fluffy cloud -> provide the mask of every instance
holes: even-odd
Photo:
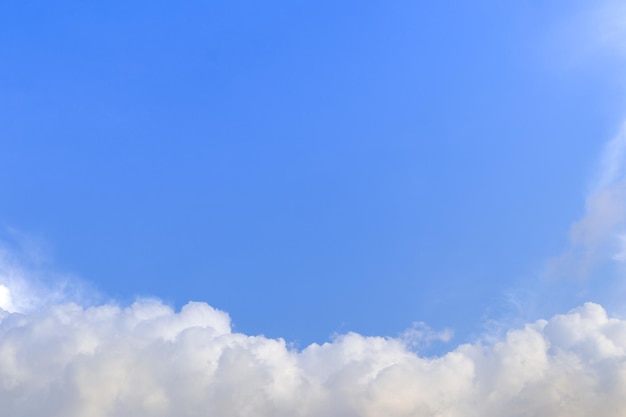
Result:
[[[203,303],[189,303],[178,313],[157,301],[140,301],[125,309],[112,304],[86,308],[71,303],[51,306],[30,314],[4,313],[0,323],[0,400],[3,415],[65,417],[184,416],[325,416],[447,416],[531,416],[570,417],[600,415],[605,417],[626,416],[626,321],[609,318],[601,306],[589,303],[571,312],[509,331],[502,341],[487,346],[480,343],[462,345],[441,357],[423,357],[412,351],[402,339],[362,336],[351,332],[322,345],[313,344],[300,351],[290,348],[283,340],[232,333],[228,315]]]

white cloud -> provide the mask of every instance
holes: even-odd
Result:
[[[586,199],[584,216],[574,223],[570,230],[569,249],[559,257],[551,261],[551,272],[556,274],[582,277],[586,277],[597,264],[611,260],[619,262],[626,262],[626,251],[624,241],[626,229],[626,122],[617,134],[605,147],[601,160],[597,179]]]
[[[11,295],[9,289],[3,285],[0,285],[0,309],[10,312],[14,312],[15,308],[13,304]]]
[[[33,314],[10,314],[0,321],[0,401],[5,415],[62,417],[137,416],[339,416],[468,416],[500,417],[504,415],[567,417],[598,415],[605,417],[626,415],[626,321],[610,318],[598,304],[587,304],[569,313],[526,325],[523,329],[511,330],[503,340],[493,345],[466,344],[438,358],[420,357],[401,339],[362,336],[351,332],[322,345],[313,344],[300,351],[290,349],[283,340],[232,333],[228,315],[203,303],[189,303],[179,313],[156,301],[143,301],[124,309],[113,304],[86,308],[71,303],[48,307]]]
[[[563,254],[550,262],[549,273],[553,275],[585,278],[598,266],[611,262],[622,264],[626,262],[626,122],[624,122],[615,136],[605,145],[599,164],[598,171],[590,191],[586,197],[584,213],[580,219],[572,224],[570,231],[569,246]],[[574,15],[566,13],[558,32],[558,48],[566,54],[574,54],[578,62],[588,66],[600,65],[604,79],[616,80],[621,89],[626,85],[624,62],[626,55],[626,2],[619,0],[601,0],[596,2],[581,3],[572,7],[577,11]],[[562,53],[557,55],[561,61],[565,58]]]
[[[52,267],[46,263],[47,254],[41,248],[45,244],[14,230],[10,230],[13,240],[0,241],[0,308],[13,312],[28,312],[33,311],[43,306],[55,304],[70,300],[82,302],[88,302],[98,297],[97,292],[78,279],[67,274],[56,273]]]
[[[49,301],[18,313],[0,310],[0,415],[27,417],[136,417],[252,416],[257,417],[365,417],[464,416],[499,417],[504,415],[566,417],[597,415],[609,417],[626,416],[626,321],[610,318],[598,304],[587,304],[571,312],[511,330],[494,342],[465,344],[439,357],[423,357],[414,349],[435,340],[449,341],[452,331],[435,332],[423,323],[416,323],[398,338],[366,337],[355,333],[341,334],[326,344],[313,344],[299,351],[281,340],[232,332],[229,315],[204,303],[189,303],[177,312],[158,300],[141,300],[126,308],[112,303],[86,307],[73,302]],[[0,270],[24,280],[25,271],[6,250],[0,261]],[[6,307],[16,302],[10,289],[4,285],[0,294],[0,306]],[[26,291],[18,294],[33,299]]]
[[[455,333],[450,329],[445,329],[441,331],[436,331],[432,329],[424,322],[414,322],[411,327],[403,332],[400,338],[406,345],[415,348],[427,347],[434,342],[449,342]]]

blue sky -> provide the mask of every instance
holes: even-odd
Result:
[[[303,345],[327,340],[333,333],[396,336],[419,320],[436,329],[453,328],[456,345],[483,332],[487,323],[519,315],[526,321],[568,310],[586,301],[609,302],[611,287],[591,278],[546,279],[546,263],[567,251],[570,226],[583,216],[604,143],[618,134],[624,113],[624,85],[620,76],[623,30],[615,35],[617,46],[594,41],[593,16],[601,16],[582,2],[492,1],[476,2],[236,2],[29,2],[5,1],[0,6],[0,223],[5,244],[26,255],[34,269],[74,275],[96,287],[103,299],[128,304],[138,297],[156,297],[177,308],[194,299],[229,312],[238,331],[281,338]]]
[[[56,2],[0,1],[0,403],[4,414],[23,417],[214,417],[416,417],[420,416],[619,417],[626,415],[626,187],[626,6],[618,0],[438,2],[219,2]]]

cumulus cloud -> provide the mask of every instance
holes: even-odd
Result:
[[[26,417],[196,417],[200,416],[309,417],[412,417],[421,416],[464,417],[470,415],[485,417],[518,416],[582,417],[595,414],[609,417],[626,415],[626,321],[608,317],[602,306],[590,303],[549,320],[540,320],[506,332],[500,339],[464,344],[439,357],[421,356],[419,348],[435,341],[449,341],[452,331],[436,332],[420,321],[398,337],[366,337],[352,332],[334,337],[332,341],[296,349],[283,340],[233,332],[229,315],[202,302],[187,303],[179,312],[157,300],[140,300],[126,307],[111,303],[88,306],[63,300],[38,304],[26,310],[9,307],[26,304],[18,298],[34,299],[29,293],[2,286],[0,293],[0,402],[2,415]],[[0,271],[11,271],[23,281],[28,270],[18,266],[7,250],[0,260]]]
[[[447,416],[530,416],[571,417],[597,415],[606,417],[626,415],[626,321],[609,318],[601,306],[589,303],[566,314],[538,321],[508,332],[504,339],[494,344],[465,344],[440,357],[420,357],[402,339],[370,337],[348,332],[325,344],[313,344],[301,350],[291,349],[284,340],[233,333],[228,315],[203,303],[190,303],[177,312],[157,301],[143,301],[126,308],[108,304],[87,308],[72,303],[50,306],[31,314],[5,314],[0,323],[0,400],[3,415],[64,417],[187,416],[325,416]]]
[[[618,133],[605,147],[601,160],[598,178],[587,197],[585,204],[585,211],[583,217],[574,223],[570,230],[570,245],[565,253],[551,262],[551,271],[559,274],[582,277],[586,277],[597,264],[607,261],[616,261],[622,263],[626,261],[626,125],[625,122]]]

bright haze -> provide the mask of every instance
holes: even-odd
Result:
[[[623,417],[626,413],[626,156],[626,7],[617,1],[500,2],[339,2],[163,1],[53,2],[8,0],[0,5],[0,415],[21,417],[232,416],[503,417]]]

